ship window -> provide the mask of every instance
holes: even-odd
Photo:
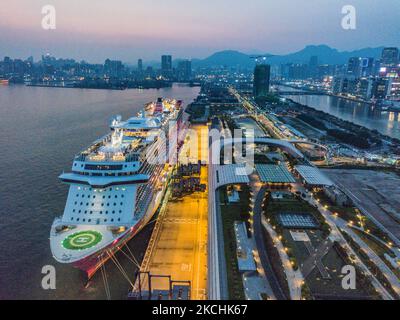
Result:
[[[94,206],[94,203],[90,204],[93,206]]]
[[[124,198],[124,195],[121,195],[122,198]]]
[[[91,222],[91,219],[88,219],[88,222]]]
[[[83,221],[84,222],[87,220],[84,218]]]
[[[113,214],[115,214],[115,211],[112,211]]]
[[[104,199],[105,199],[105,196],[101,197]]]
[[[118,221],[120,221],[120,218],[118,218]]]
[[[115,194],[115,198],[118,198],[117,194],[116,196]]]
[[[96,198],[95,194],[94,196],[93,194],[93,198]]]
[[[123,203],[123,202],[121,202],[120,204],[122,207]]]
[[[114,219],[111,219],[111,222],[114,222]]]
[[[74,204],[77,205],[77,202],[75,200]]]
[[[87,214],[87,210],[85,210],[84,213]]]
[[[119,213],[122,213],[122,210],[119,210]]]
[[[71,221],[73,221],[73,217],[71,217]]]
[[[104,205],[104,203],[101,203],[102,208]]]
[[[90,215],[91,214],[94,212],[90,211]]]
[[[89,198],[90,198],[90,195],[86,196]]]
[[[78,213],[81,213],[81,210],[79,210]]]
[[[112,204],[115,206],[116,206],[116,203]]]
[[[73,209],[73,212],[75,212],[75,209]]]
[[[78,195],[80,194],[76,194],[76,197],[80,196]]]

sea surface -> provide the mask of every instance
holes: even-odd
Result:
[[[62,215],[67,195],[68,187],[58,180],[58,174],[71,169],[73,157],[97,138],[107,133],[111,117],[118,114],[125,118],[136,115],[143,105],[160,97],[182,99],[187,106],[198,94],[200,88],[181,85],[175,85],[171,88],[142,90],[132,89],[122,91],[112,90],[80,89],[30,87],[20,85],[0,86],[0,299],[106,299],[104,282],[100,272],[95,275],[88,288],[84,288],[84,277],[80,271],[69,266],[57,263],[52,257],[49,245],[49,231],[54,218]],[[126,299],[130,284],[111,261],[106,264],[106,272],[112,299]],[[137,260],[143,256],[151,229],[151,224],[128,244]],[[56,268],[56,290],[44,290],[41,284],[43,276],[42,267],[50,264]],[[136,265],[121,252],[117,257],[132,280],[136,269]]]
[[[299,103],[325,112],[347,121],[349,121],[373,130],[375,129],[385,135],[395,138],[400,139],[400,112],[383,111],[369,104],[360,102],[356,102],[345,99],[332,96],[294,95],[289,95],[285,97]],[[283,91],[297,90],[285,86],[281,87]]]

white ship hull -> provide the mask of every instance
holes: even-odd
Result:
[[[116,253],[128,242],[138,234],[149,222],[157,211],[165,194],[166,187],[154,195],[150,205],[144,217],[140,220],[123,234],[105,247],[87,257],[72,263],[73,266],[85,272],[88,280],[90,280],[99,268],[105,263]]]

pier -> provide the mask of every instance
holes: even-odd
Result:
[[[207,298],[207,234],[208,225],[207,212],[208,186],[205,191],[196,191],[178,198],[172,197],[171,187],[167,192],[165,200],[161,205],[160,212],[148,247],[140,269],[140,275],[136,280],[133,292],[138,296],[139,287],[142,294],[142,299],[176,299],[176,293],[174,288],[181,291],[189,292],[189,299],[202,300]],[[179,157],[182,161],[189,158],[189,162],[196,163],[208,154],[208,128],[204,125],[197,125],[192,127],[197,133],[198,143],[193,139],[186,139],[185,144],[182,148]],[[203,163],[199,174],[200,184],[207,185],[208,169],[207,165]],[[188,150],[193,150],[197,143],[197,158],[189,157]],[[149,286],[149,274],[154,275]],[[140,287],[138,280],[140,276]]]

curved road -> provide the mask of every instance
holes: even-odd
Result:
[[[267,187],[262,187],[256,196],[254,208],[253,210],[254,214],[254,237],[258,250],[260,258],[261,263],[263,267],[268,281],[275,295],[278,300],[287,300],[287,298],[283,291],[275,274],[272,268],[270,260],[268,256],[264,241],[262,227],[261,223],[262,205],[265,194],[267,190]]]

